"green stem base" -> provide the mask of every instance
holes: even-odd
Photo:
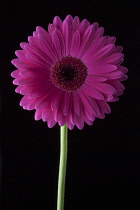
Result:
[[[64,210],[64,204],[65,188],[66,171],[67,159],[67,143],[68,133],[68,129],[66,125],[60,127],[60,156],[59,171],[58,182],[58,186],[57,203],[57,210]]]

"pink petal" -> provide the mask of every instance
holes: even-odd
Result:
[[[31,90],[31,87],[29,86],[18,86],[20,87],[24,87],[20,90],[20,94],[25,95],[29,94]]]
[[[71,40],[72,36],[71,38],[70,24],[67,20],[64,20],[62,24],[62,30],[65,42],[66,55],[67,57],[70,53]]]
[[[71,15],[67,15],[65,19],[70,23],[70,26],[72,24],[73,20],[72,16]]]
[[[123,84],[122,84],[118,81],[109,81],[108,83],[116,89],[116,91],[123,91],[125,88]]]
[[[72,94],[68,92],[66,92],[64,96],[63,101],[62,108],[63,106],[63,112],[64,116],[68,116],[69,112],[70,113],[72,106]]]
[[[101,64],[97,65],[91,65],[88,69],[88,73],[92,75],[93,74],[95,74],[95,72],[100,74],[101,73],[106,73],[111,72],[117,69],[117,66],[116,65],[106,64]]]
[[[117,65],[118,64],[122,62],[123,61],[123,57],[124,57],[122,53],[114,53],[116,54],[112,54],[105,58],[103,62]]]
[[[47,107],[43,108],[42,111],[42,118],[43,122],[46,122],[52,115],[52,111],[49,107],[48,105]]]
[[[108,84],[103,82],[104,83],[94,82],[92,85],[93,87],[102,93],[109,94],[110,95],[111,94],[115,94],[116,92],[116,91],[112,86]]]
[[[37,26],[36,29],[36,33],[38,34],[42,33],[43,35],[48,37],[49,36],[50,36],[48,32],[41,27],[39,26]]]
[[[82,116],[78,116],[80,117],[77,117],[77,121],[76,125],[81,131],[83,129],[84,125],[84,120]]]
[[[119,100],[120,99],[116,96],[112,96],[114,97],[108,102],[115,102]]]
[[[80,22],[79,17],[77,16],[75,16],[73,20],[73,22],[71,28],[72,34],[79,28]]]
[[[37,38],[37,32],[35,30],[33,33],[33,37]]]
[[[90,23],[87,19],[83,19],[80,24],[78,30],[82,35],[86,29],[90,24]]]
[[[33,88],[31,90],[29,89],[30,90],[29,95],[29,96],[31,99],[39,97],[43,97],[48,93],[51,91],[53,90],[51,89],[55,90],[52,88],[54,87],[49,84],[44,84],[46,85],[40,84],[38,84],[31,87]]]
[[[26,54],[26,57],[33,65],[46,67],[48,70],[49,67],[48,62],[45,60],[41,59],[41,58],[30,54]]]
[[[120,71],[112,71],[114,72],[105,73],[100,75],[110,80],[114,79],[118,79],[122,77],[123,75],[124,74]]]
[[[70,121],[66,121],[68,122],[66,123],[69,129],[71,130],[75,127],[74,126]]]
[[[114,44],[116,40],[116,38],[114,37],[106,36],[106,40],[105,45],[112,44]]]
[[[72,38],[71,48],[70,52],[71,56],[75,57],[76,55],[77,57],[77,52],[79,51],[80,43],[81,39],[80,41],[80,35],[79,31],[76,30],[73,35]]]
[[[11,75],[13,78],[17,78],[20,77],[19,74],[20,70],[16,70],[12,72]]]
[[[89,61],[86,63],[91,64],[96,62],[94,61],[98,62],[96,61],[101,60],[105,57],[108,56],[114,47],[114,45],[112,44],[110,44],[108,45],[104,47],[103,47],[97,51],[97,52],[92,55],[94,56],[91,56]]]
[[[42,34],[40,34],[38,35],[39,39],[41,45],[44,50],[45,53],[48,57],[49,59],[50,57],[51,61],[55,62],[57,60],[57,56],[56,52],[55,52],[53,47],[49,40],[45,38]]]
[[[95,74],[91,74],[93,75],[89,74],[87,75],[85,83],[87,81],[95,82],[93,81],[102,82],[103,82],[107,80],[104,76],[103,78],[103,74],[102,76],[98,75],[97,74],[96,72]]]
[[[97,101],[99,109],[100,109],[100,113],[101,112],[108,114],[111,112],[110,106],[104,101],[102,100],[103,101],[99,100],[101,101]]]
[[[127,75],[123,74],[121,78],[119,78],[119,81],[123,81],[127,79],[129,77]]]
[[[32,48],[29,44],[29,46],[25,45],[24,50],[25,48],[26,53],[27,52],[26,56],[27,60],[29,55],[30,56],[34,58],[40,63],[44,65],[45,63],[45,67],[46,65],[49,69],[50,67],[50,66],[52,63],[51,59],[46,56],[42,51],[38,50],[33,47]],[[32,63],[32,60],[31,61]],[[38,63],[37,64],[38,66]]]
[[[17,58],[12,60],[11,59],[11,63],[18,68],[18,66],[17,65],[23,62]]]
[[[56,28],[57,26],[60,30],[62,24],[62,20],[59,18],[61,17],[55,16],[53,20],[53,24],[56,25]]]
[[[38,50],[42,49],[41,48],[41,46],[37,37],[29,36],[28,38],[28,42],[30,43],[26,44],[26,43],[22,46],[24,47],[26,45],[26,46],[30,44],[31,46],[36,48]],[[22,43],[21,42],[21,44],[22,44]]]
[[[30,102],[29,104],[28,102],[27,109],[27,110],[31,110],[35,109],[36,102],[37,100],[36,99],[32,99]]]
[[[48,31],[51,36],[54,30],[55,31],[57,27],[55,24],[49,24],[48,27]]]
[[[30,102],[30,98],[29,100],[28,96],[24,96],[21,100],[20,102],[20,106],[24,106],[28,104]]]
[[[84,91],[86,95],[87,95],[93,98],[100,100],[104,100],[104,96],[97,90],[91,86],[89,85],[87,84],[89,83],[86,84],[81,87],[82,91]]]
[[[94,28],[93,25],[90,25],[85,31],[82,38],[82,42],[80,48],[80,49],[77,56],[81,58],[84,53],[86,53],[87,50],[91,43],[93,35],[93,31],[94,33],[93,28]]]
[[[114,51],[113,49],[113,53],[121,53],[123,49],[123,47],[121,46],[115,46]]]
[[[93,27],[94,25],[95,31],[99,28],[99,26],[98,22],[96,22],[92,23]]]
[[[117,91],[117,93],[113,96],[119,96],[123,94],[123,91]]]
[[[73,97],[73,101],[74,111],[79,117],[82,111],[82,102],[80,97],[79,96],[78,92],[76,91],[72,93]]]
[[[30,78],[31,79],[25,78],[21,79],[18,80],[18,85],[22,85],[20,86],[27,85],[32,85],[36,83],[36,81]]]
[[[55,97],[54,89],[48,93],[40,100],[39,101],[36,105],[35,109],[36,108],[37,109],[41,109],[51,104],[51,102],[53,98],[54,97]]]
[[[92,126],[93,125],[93,121],[89,120],[84,116],[84,120],[88,125]]]
[[[62,58],[65,54],[64,48],[65,50],[64,41],[62,35],[60,32],[60,31],[57,30],[53,32],[52,35],[52,42],[55,48],[57,55],[58,58]]]
[[[62,119],[58,121],[59,126],[64,126],[62,125],[66,124],[66,118],[64,116]]]
[[[69,115],[69,119],[72,124],[75,125],[77,121],[77,117],[78,117],[76,113],[71,112]]]
[[[99,37],[103,36],[104,32],[104,28],[102,27],[101,27],[97,29],[94,35],[94,39],[101,38]]]
[[[90,113],[96,115],[94,116],[98,116],[98,107],[94,99],[85,95],[83,92],[83,90],[82,92],[79,88],[78,93],[79,94],[81,99],[83,103],[83,107],[84,105],[85,109],[89,109]]]
[[[35,67],[33,64],[29,63],[21,63],[21,60],[20,63],[17,63],[15,64],[18,69],[21,70],[25,70],[29,69],[33,70]],[[45,67],[43,66],[39,66],[39,62],[38,65],[36,68],[37,68],[37,67],[42,69],[43,68]]]
[[[90,110],[85,107],[83,111],[85,119],[92,121],[96,120],[95,119],[95,115],[89,111]],[[98,112],[98,114],[99,114],[99,113]]]
[[[12,83],[15,85],[18,85],[19,79],[14,79]]]
[[[19,75],[20,73],[20,76],[30,78],[42,79],[42,76],[44,79],[44,77],[49,80],[49,70],[45,70],[44,72],[44,69],[33,69],[35,70],[30,71],[32,70],[26,70],[28,71],[23,70],[25,71],[20,71]]]
[[[31,76],[35,77],[35,75],[40,75],[40,77],[43,73],[45,76],[46,77],[48,77],[49,73],[49,69],[47,69],[47,68],[43,66],[39,66],[38,68],[38,66],[30,65],[31,66],[24,64],[23,65],[23,66],[27,66],[27,68],[25,68],[22,70],[20,70],[20,76],[24,77],[28,77],[29,75],[33,75]]]
[[[50,118],[47,123],[49,128],[55,127],[54,126],[57,122],[52,118]]]
[[[66,117],[63,115],[63,111],[60,109],[55,109],[57,110],[53,111],[53,116],[55,121],[57,121],[57,122],[62,120],[62,119]]]
[[[16,93],[20,93],[20,91],[25,87],[21,86],[17,86],[19,87],[16,87],[15,91]]]
[[[109,102],[113,99],[113,95],[105,95],[105,101]]]
[[[122,73],[127,73],[128,71],[129,70],[125,67],[123,66],[118,66],[117,70],[118,68],[118,70],[124,72]]]
[[[20,46],[24,51],[24,46],[27,45],[28,45],[30,44],[26,42],[22,42],[21,41]],[[28,38],[29,38],[29,37],[28,36]]]
[[[27,58],[25,57],[26,53],[24,50],[16,50],[15,53],[18,58],[24,62],[28,62]]]
[[[59,106],[63,97],[64,97],[64,92],[60,90],[61,91],[57,91],[56,95],[53,99],[51,103],[51,107],[52,111],[56,111],[54,110],[58,109]]]
[[[42,109],[38,109],[40,110],[36,110],[35,115],[34,117],[36,121],[41,119],[42,117]]]
[[[85,62],[89,60],[90,60],[90,59],[94,54],[95,53],[104,46],[105,41],[105,37],[102,37],[98,39],[93,41],[90,46],[87,50],[85,54],[82,56],[82,60],[86,61]]]

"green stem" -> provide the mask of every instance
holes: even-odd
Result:
[[[65,187],[65,182],[66,172],[67,156],[67,143],[68,129],[66,125],[60,127],[61,132],[60,133],[60,158],[59,169],[58,186],[57,203],[57,210],[64,210],[64,203]]]

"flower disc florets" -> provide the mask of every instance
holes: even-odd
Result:
[[[65,56],[67,57],[64,57],[58,61],[52,66],[50,76],[51,80],[56,87],[65,91],[72,92],[76,90],[78,88],[83,84],[87,74],[87,69],[86,67],[81,60],[78,59],[70,56]]]

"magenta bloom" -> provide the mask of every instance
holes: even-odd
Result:
[[[69,129],[73,129],[75,125],[81,130],[84,126],[84,121],[91,126],[96,117],[102,119],[105,117],[105,113],[110,113],[110,108],[107,102],[114,102],[118,100],[118,96],[123,94],[124,86],[120,83],[128,77],[124,74],[128,71],[125,67],[120,66],[123,61],[122,46],[115,46],[115,37],[103,36],[104,31],[103,27],[99,27],[98,23],[89,24],[89,21],[85,19],[80,22],[79,18],[68,15],[62,23],[61,19],[57,16],[54,18],[53,23],[48,25],[48,32],[39,26],[36,27],[36,30],[33,35],[28,37],[28,43],[24,42],[21,43],[22,50],[17,50],[15,53],[18,58],[11,61],[18,69],[13,71],[11,75],[15,78],[13,84],[18,85],[15,91],[20,94],[24,95],[20,103],[20,104],[24,109],[31,110],[35,109],[35,119],[38,120],[42,119],[43,121],[48,123],[48,127],[53,127],[57,122],[61,126],[65,124],[67,125]]]

